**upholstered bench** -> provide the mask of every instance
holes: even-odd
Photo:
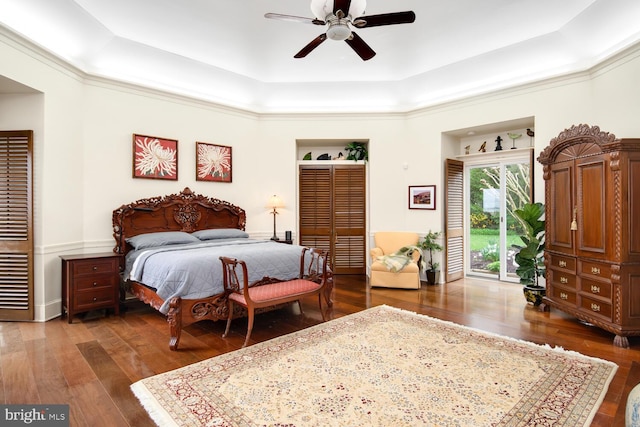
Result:
[[[318,295],[319,306],[324,321],[325,315],[322,309],[322,293],[327,283],[327,276],[328,252],[313,248],[303,248],[301,255],[300,277],[290,280],[281,280],[266,278],[248,284],[248,268],[244,261],[227,257],[219,257],[223,265],[224,284],[225,290],[228,294],[228,316],[226,328],[223,337],[228,336],[233,315],[233,306],[237,304],[247,309],[248,315],[248,328],[243,347],[247,346],[253,328],[255,309],[274,306],[290,302],[297,301],[301,311],[300,299],[307,296]],[[239,276],[238,266],[240,266],[242,280]]]
[[[257,304],[262,304],[275,305],[290,301],[294,301],[309,294],[313,294],[317,292],[321,286],[321,284],[304,279],[293,279],[295,280],[282,281],[256,286],[250,286],[248,289],[248,299]],[[244,293],[234,292],[229,295],[229,299],[244,306],[248,305],[248,301]]]

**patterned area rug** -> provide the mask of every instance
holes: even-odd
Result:
[[[617,369],[616,364],[574,353],[491,334],[386,306],[379,306],[175,370],[141,380],[130,387],[157,424],[163,426],[420,426],[588,426],[595,414]]]

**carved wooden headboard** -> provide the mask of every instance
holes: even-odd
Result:
[[[125,254],[132,248],[125,242],[127,238],[140,234],[165,231],[178,231],[191,232],[204,229],[231,228],[244,230],[246,225],[246,215],[243,209],[228,202],[193,193],[189,188],[185,188],[181,193],[142,199],[114,210],[112,215],[113,235],[116,242],[114,253]]]

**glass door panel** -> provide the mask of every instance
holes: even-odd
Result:
[[[518,163],[508,164],[504,166],[505,210],[506,223],[505,232],[505,267],[501,273],[501,277],[516,281],[520,281],[515,272],[517,265],[514,259],[516,251],[512,245],[522,245],[523,243],[519,236],[524,233],[523,225],[514,214],[514,211],[521,208],[524,204],[529,203],[531,191],[530,184],[530,165],[528,161],[525,163]]]
[[[514,261],[515,252],[513,245],[521,245],[522,226],[513,212],[530,201],[530,159],[518,159],[499,162],[467,166],[467,184],[468,208],[467,237],[468,262],[466,268],[467,274],[492,277],[515,282],[519,280],[515,272],[517,265]]]
[[[481,165],[468,168],[469,184],[469,240],[469,249],[468,258],[470,263],[469,271],[476,274],[496,276],[500,272],[500,264],[501,243],[500,234],[500,217],[501,193],[499,184],[500,166],[496,165]]]

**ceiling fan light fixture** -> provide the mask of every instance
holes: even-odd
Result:
[[[323,21],[328,17],[333,15],[334,4],[334,0],[311,0],[311,11],[316,18]],[[343,11],[347,16],[350,15],[352,20],[364,14],[366,5],[366,0],[352,0],[348,11]]]
[[[329,27],[326,33],[327,37],[333,40],[340,41],[345,40],[351,36],[351,30],[348,25],[346,20],[335,20],[335,22],[329,22]]]

